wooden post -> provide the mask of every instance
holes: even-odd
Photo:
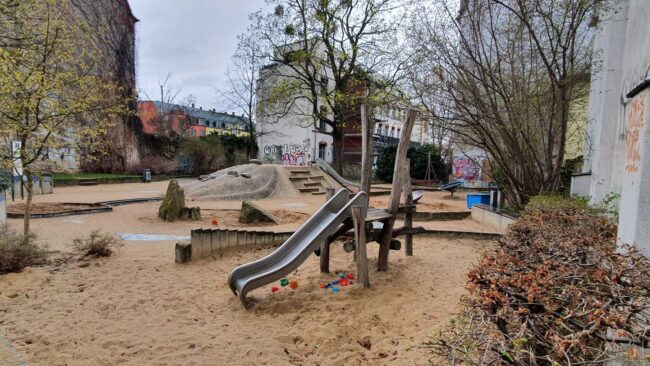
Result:
[[[368,202],[370,196],[372,176],[373,153],[374,147],[373,135],[374,125],[374,119],[372,113],[372,108],[368,105],[364,104],[361,108],[362,145],[362,158],[361,177],[360,190],[367,193]],[[365,207],[369,207],[367,203]]]
[[[366,233],[365,220],[367,209],[365,206],[356,206],[352,208],[352,213],[354,225],[355,239],[355,248],[356,246],[355,254],[357,265],[357,280],[366,288],[370,288],[366,248]]]
[[[406,117],[402,131],[402,135],[399,142],[395,161],[393,179],[390,198],[387,211],[393,215],[385,225],[382,235],[382,239],[380,246],[377,271],[386,271],[388,267],[388,259],[390,247],[390,242],[392,238],[392,230],[395,220],[395,216],[398,212],[404,174],[402,170],[406,162],[407,151],[410,143],[410,138],[417,114],[416,110],[409,110]]]
[[[413,206],[413,199],[411,182],[410,169],[410,159],[406,159],[406,163],[404,167],[404,186],[403,191],[404,197],[403,201],[407,207],[407,211],[403,214],[405,215],[404,222],[404,227],[409,231],[412,227],[412,219],[413,215],[412,210],[410,206]],[[413,255],[413,241],[412,234],[408,233],[405,239],[405,253],[408,257]]]
[[[330,253],[330,247],[331,243],[327,239],[321,244],[320,253],[320,269],[321,273],[329,273]],[[326,201],[333,197],[336,191],[337,190],[330,188],[326,188]]]

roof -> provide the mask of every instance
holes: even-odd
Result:
[[[240,116],[231,114],[187,106],[183,106],[175,104],[173,104],[173,109],[177,110],[181,110],[189,117],[212,121],[216,121],[218,123],[225,123],[229,125],[238,124],[236,125],[246,126],[248,121],[244,116]],[[160,109],[162,104],[160,101],[153,101],[157,109]]]

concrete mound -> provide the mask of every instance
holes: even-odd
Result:
[[[254,164],[245,164],[224,169],[202,177],[202,181],[198,181],[185,186],[186,195],[191,198],[199,200],[239,200],[260,199],[268,197],[275,191],[278,185],[278,172],[275,166],[262,166]]]
[[[279,165],[260,165],[253,163],[228,168],[200,177],[199,181],[184,186],[187,197],[197,200],[257,200],[267,198],[279,199],[300,197],[306,195],[325,195],[325,188],[342,188],[337,182],[317,167],[290,167]]]

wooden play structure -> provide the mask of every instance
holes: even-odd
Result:
[[[355,259],[357,264],[358,280],[366,287],[370,286],[369,280],[366,247],[368,242],[377,241],[380,246],[377,267],[377,271],[387,271],[388,265],[389,253],[391,249],[399,250],[402,244],[394,238],[401,235],[405,236],[405,251],[408,256],[413,255],[413,235],[423,230],[412,226],[412,216],[416,209],[413,200],[410,175],[409,161],[407,154],[411,133],[414,125],[417,112],[410,109],[406,117],[399,143],[395,162],[393,179],[388,207],[384,209],[368,207],[368,200],[364,206],[356,206],[352,208],[352,219],[344,221],[340,228],[321,245],[320,252],[320,270],[324,273],[329,273],[330,251],[330,246],[332,242],[354,228],[354,241],[345,246],[346,251],[355,249]],[[372,109],[364,104],[361,111],[362,141],[362,159],[361,180],[359,191],[370,193],[372,176],[372,160],[373,142],[372,138],[373,124]],[[396,218],[399,213],[404,213],[404,228],[394,228]],[[329,190],[327,194],[329,198],[335,191]],[[405,204],[400,206],[401,196]]]

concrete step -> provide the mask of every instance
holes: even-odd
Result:
[[[318,182],[311,181],[307,181],[309,182],[303,182],[303,185],[306,186],[321,186],[321,182],[317,181]]]
[[[292,181],[298,181],[309,180],[309,177],[307,176],[291,176],[288,178]]]
[[[290,173],[293,175],[309,175],[310,173],[310,171],[308,170],[290,170]]]
[[[319,191],[319,188],[315,187],[300,187],[302,188],[298,188],[300,192],[305,193],[310,193]]]
[[[323,191],[319,191],[317,192],[313,192],[310,194],[315,195],[324,195],[327,193]]]
[[[322,180],[324,179],[324,175],[310,175],[309,178],[313,180]]]

